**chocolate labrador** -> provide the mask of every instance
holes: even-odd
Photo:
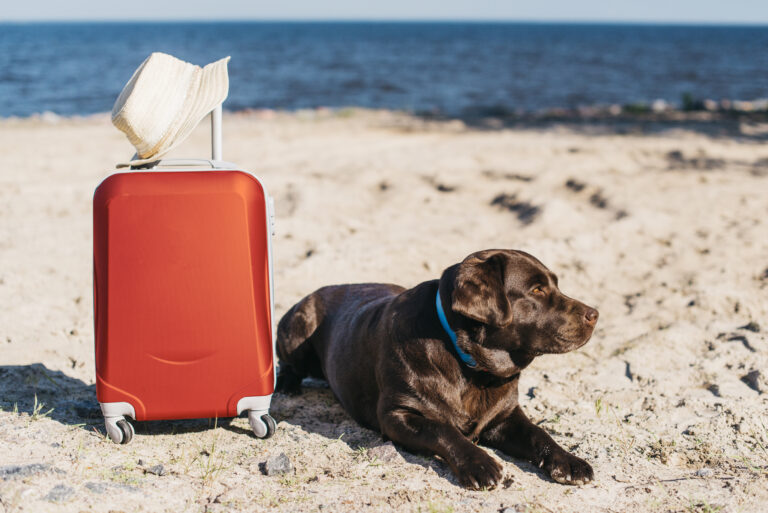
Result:
[[[594,479],[591,465],[563,449],[541,428],[531,422],[517,403],[519,374],[537,356],[547,353],[566,353],[587,343],[597,322],[598,311],[559,292],[557,277],[532,255],[514,250],[487,250],[471,254],[460,263],[446,269],[439,280],[428,281],[409,289],[389,284],[357,284],[324,287],[302,299],[285,314],[278,326],[277,351],[281,361],[278,390],[298,394],[304,376],[324,378],[344,408],[358,422],[411,451],[439,456],[449,464],[463,486],[476,489],[493,487],[502,479],[502,466],[475,442],[498,449],[514,457],[526,459],[543,468],[557,483],[584,484]]]

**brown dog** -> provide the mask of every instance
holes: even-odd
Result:
[[[469,255],[464,261],[445,270],[439,280],[430,280],[408,290],[393,284],[338,285],[321,288],[292,307],[278,324],[277,352],[282,362],[277,389],[298,394],[302,379],[308,375],[326,379],[341,404],[355,420],[414,452],[438,455],[448,463],[462,484],[472,488],[494,487],[502,477],[502,466],[473,440],[539,465],[556,481],[566,484],[585,484],[594,478],[590,464],[562,449],[544,430],[530,422],[518,404],[519,373],[537,356],[546,353],[565,353],[586,344],[598,319],[598,311],[560,293],[555,275],[530,254],[509,250],[486,250]]]

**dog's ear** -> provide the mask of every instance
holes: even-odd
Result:
[[[512,322],[512,307],[506,293],[505,281],[506,267],[510,260],[507,252],[502,250],[488,250],[469,255],[458,267],[455,275],[451,306],[453,311],[486,324],[504,328]]]

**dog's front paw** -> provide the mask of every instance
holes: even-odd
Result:
[[[502,471],[502,466],[496,460],[483,450],[475,446],[473,451],[468,451],[464,454],[459,456],[456,466],[455,471],[462,486],[472,489],[490,489],[495,487],[501,480],[503,476]]]
[[[551,478],[561,484],[574,485],[580,485],[590,483],[594,478],[594,473],[592,467],[586,461],[571,454],[563,450],[553,452],[540,460],[539,466],[549,473]]]

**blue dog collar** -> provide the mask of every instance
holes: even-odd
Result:
[[[442,305],[439,290],[438,288],[436,299],[436,308],[439,320],[443,328],[448,335],[460,359],[469,367],[476,367],[477,363],[472,356],[461,350],[457,344],[457,336],[450,326],[445,315]]]

